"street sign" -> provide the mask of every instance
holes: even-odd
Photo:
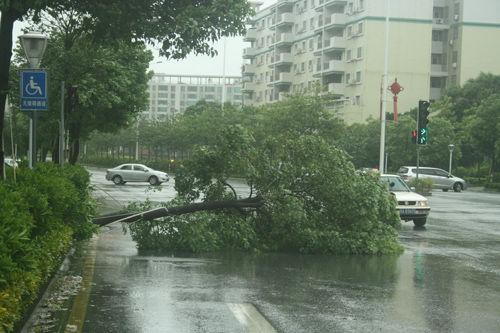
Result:
[[[20,104],[20,110],[25,111],[44,111],[48,110],[48,102],[47,79],[47,72],[40,70],[25,70],[21,71],[20,86],[20,95],[21,99]]]

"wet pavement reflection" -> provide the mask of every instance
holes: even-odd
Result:
[[[128,234],[124,234],[121,225],[114,224],[103,229],[99,237],[89,243],[87,272],[92,278],[86,293],[87,308],[73,310],[73,317],[83,319],[75,325],[83,332],[373,332],[500,332],[500,195],[467,191],[462,193],[436,192],[429,198],[432,209],[427,228],[416,231],[410,223],[404,223],[399,236],[406,249],[402,256],[311,256],[284,254],[251,255],[235,253],[223,255],[156,255],[138,252]],[[140,187],[129,186],[127,190]]]

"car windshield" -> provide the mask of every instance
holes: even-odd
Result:
[[[389,191],[394,192],[409,192],[411,191],[401,178],[394,176],[381,176],[381,182],[387,187]]]

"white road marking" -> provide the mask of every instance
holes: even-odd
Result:
[[[229,308],[235,317],[243,326],[247,328],[247,332],[252,333],[275,333],[276,331],[272,326],[252,304],[248,303],[227,303]]]

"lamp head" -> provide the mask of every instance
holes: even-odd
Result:
[[[46,48],[47,44],[48,37],[40,32],[30,32],[19,36],[21,45],[25,53],[26,57],[32,68],[38,68],[39,66]]]

